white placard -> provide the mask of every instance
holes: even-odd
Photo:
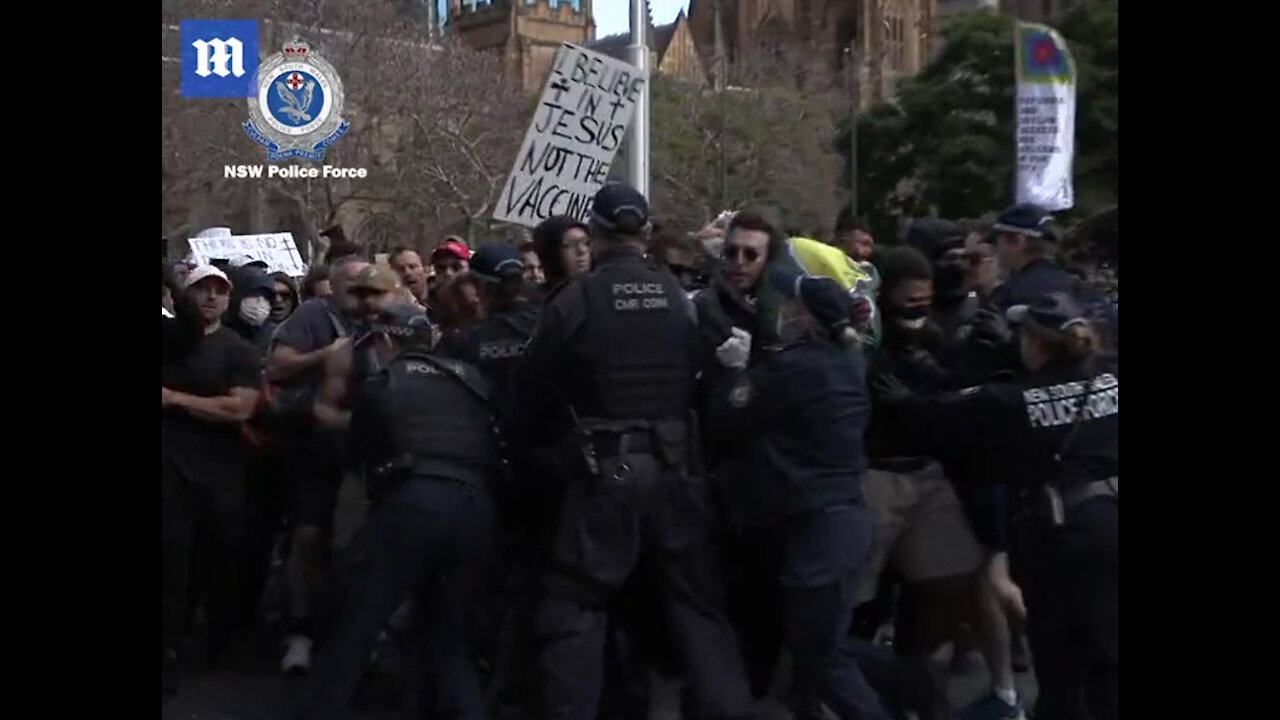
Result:
[[[241,256],[247,256],[266,263],[270,272],[284,272],[293,277],[300,277],[307,271],[290,232],[268,234],[201,238],[191,238],[188,242],[195,260],[200,264],[208,264],[211,258],[223,258],[231,260]]]
[[[624,140],[635,109],[635,104],[647,82],[647,74],[624,62],[565,42],[555,57],[535,115],[493,213],[493,219],[533,227],[550,216],[563,215],[585,222],[589,215],[592,196],[605,184],[613,158]]]

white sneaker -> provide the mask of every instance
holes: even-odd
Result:
[[[282,672],[287,676],[299,675],[309,673],[311,669],[312,640],[302,635],[291,635],[286,638],[286,651],[281,664]]]

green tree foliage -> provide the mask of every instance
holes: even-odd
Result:
[[[977,217],[1010,204],[1015,166],[1013,19],[993,12],[976,12],[957,17],[944,29],[942,51],[918,74],[900,84],[896,101],[871,107],[858,118],[859,209],[886,238],[896,236],[896,217],[934,214],[954,218]],[[1076,206],[1069,215],[1077,218],[1118,202],[1118,28],[1116,0],[1087,0],[1051,23],[1068,40],[1077,68],[1076,155],[1074,163]],[[836,147],[844,165],[843,187],[848,187],[848,122],[836,136]]]
[[[830,142],[834,129],[830,113],[821,99],[789,89],[731,89],[721,93],[658,75],[651,84],[651,197],[656,221],[676,231],[695,231],[722,210],[764,203],[778,209],[791,231],[814,233],[830,226],[838,209],[836,187],[840,162],[831,153]],[[613,177],[624,178],[626,144],[614,162]]]

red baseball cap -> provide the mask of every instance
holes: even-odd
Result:
[[[470,261],[472,253],[465,243],[455,240],[446,240],[434,249],[431,254],[432,259],[441,254],[448,254],[456,256],[460,259]]]

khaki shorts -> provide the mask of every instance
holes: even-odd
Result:
[[[891,561],[908,583],[969,573],[978,569],[984,558],[983,549],[975,538],[955,491],[937,463],[931,463],[917,473],[900,474],[870,469],[863,475],[864,500],[876,520],[870,559],[861,579],[858,602],[866,602],[875,597],[878,580],[887,563]]]

